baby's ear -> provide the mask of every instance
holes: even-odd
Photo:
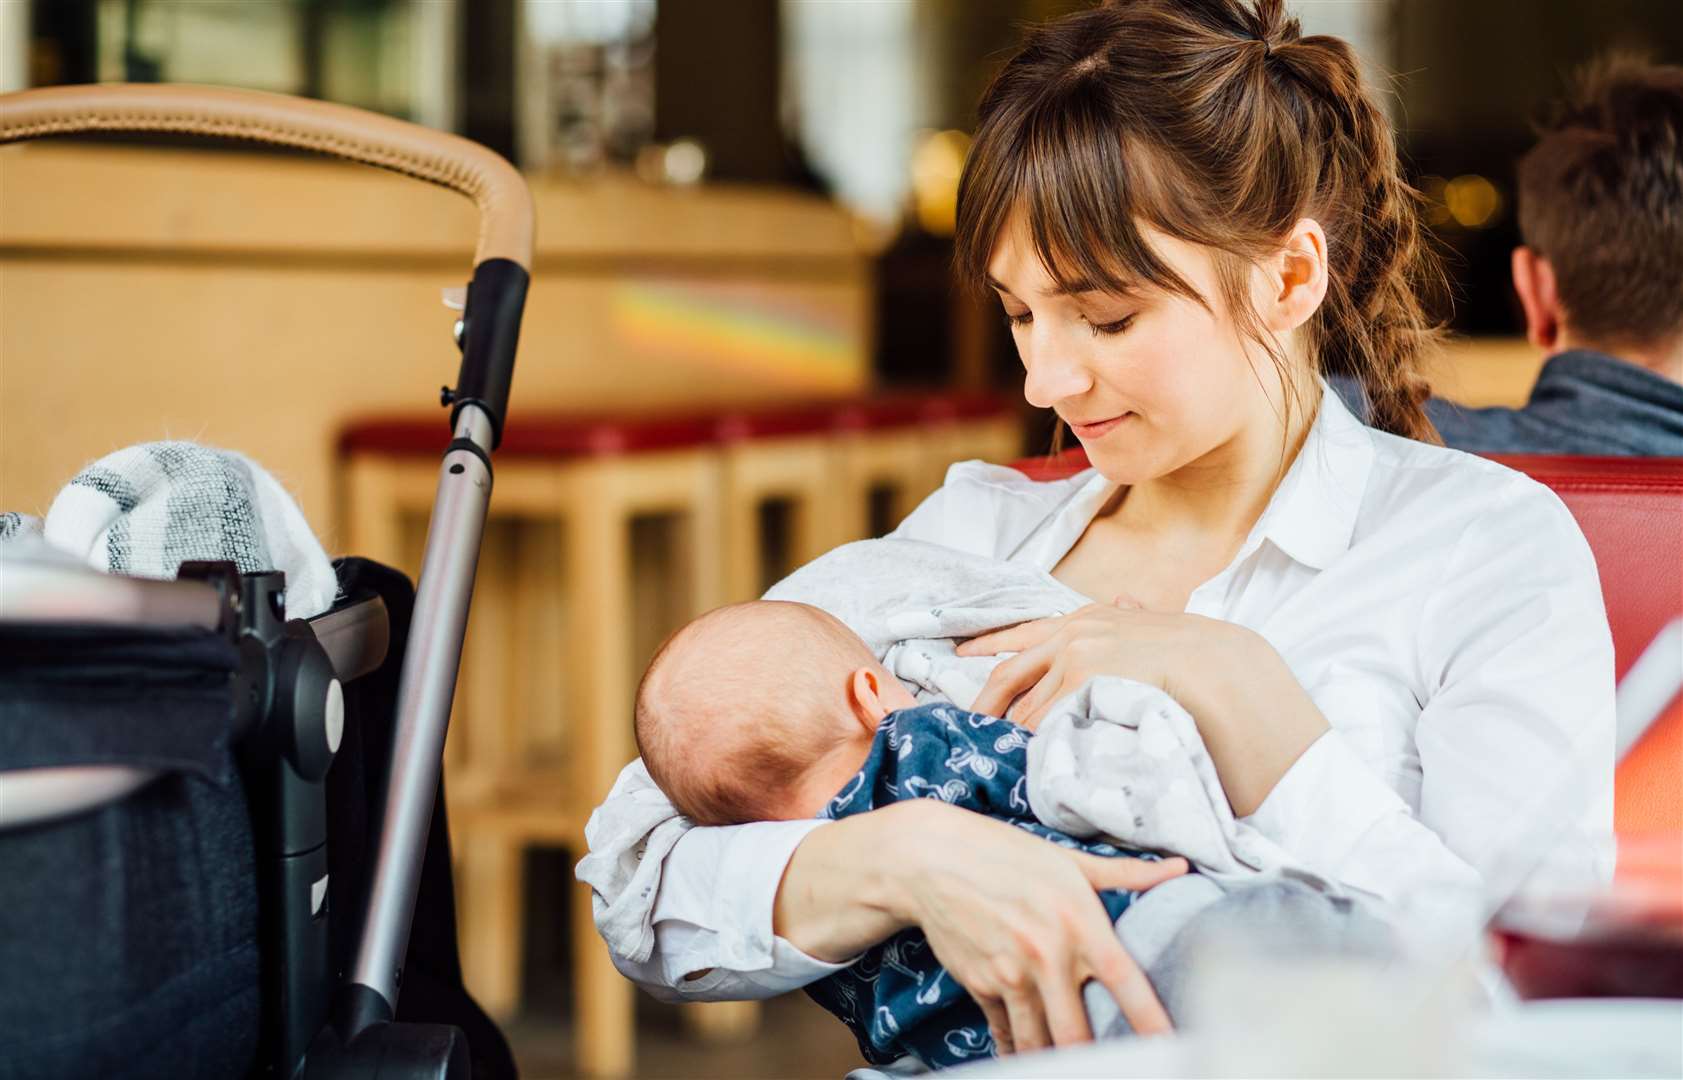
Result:
[[[854,670],[849,679],[848,692],[849,702],[854,719],[868,732],[874,735],[880,722],[891,710],[883,700],[883,688],[879,673],[871,667],[861,667]]]

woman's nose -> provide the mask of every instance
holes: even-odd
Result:
[[[1024,390],[1025,399],[1036,408],[1050,408],[1060,401],[1083,394],[1092,388],[1092,379],[1084,361],[1066,348],[1048,347],[1049,342],[1024,343],[1022,355],[1026,371]]]

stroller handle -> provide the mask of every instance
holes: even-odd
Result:
[[[455,190],[473,200],[481,213],[475,264],[504,258],[529,271],[533,244],[533,209],[528,189],[518,172],[503,157],[469,139],[348,106],[257,91],[194,85],[160,84],[106,84],[38,88],[0,96],[0,143],[87,132],[168,132],[254,141],[313,151],[378,166]]]
[[[455,429],[466,406],[478,406],[490,419],[490,448],[500,445],[533,249],[534,213],[529,190],[515,167],[495,152],[462,137],[348,106],[264,92],[193,85],[161,84],[105,84],[41,88],[0,95],[0,144],[50,136],[95,132],[168,132],[253,141],[303,149],[374,165],[446,187],[472,198],[480,212],[480,228],[472,277],[458,341],[463,353],[457,386],[445,394]]]

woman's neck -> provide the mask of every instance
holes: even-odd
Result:
[[[1193,544],[1235,551],[1264,512],[1278,486],[1301,449],[1318,414],[1319,398],[1292,408],[1288,430],[1275,410],[1265,407],[1261,414],[1226,443],[1171,473],[1117,492],[1099,514],[1116,526],[1139,535],[1149,535],[1171,545]]]

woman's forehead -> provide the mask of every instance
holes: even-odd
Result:
[[[1018,210],[1011,213],[996,239],[988,261],[985,281],[990,288],[1021,298],[1053,298],[1102,292],[1107,294],[1138,296],[1154,291],[1151,285],[1119,269],[1116,276],[1128,283],[1119,288],[1090,279],[1079,272],[1054,274],[1037,249],[1025,216]],[[1140,237],[1162,263],[1184,278],[1197,278],[1207,257],[1197,246],[1175,239],[1143,222],[1136,222]]]

